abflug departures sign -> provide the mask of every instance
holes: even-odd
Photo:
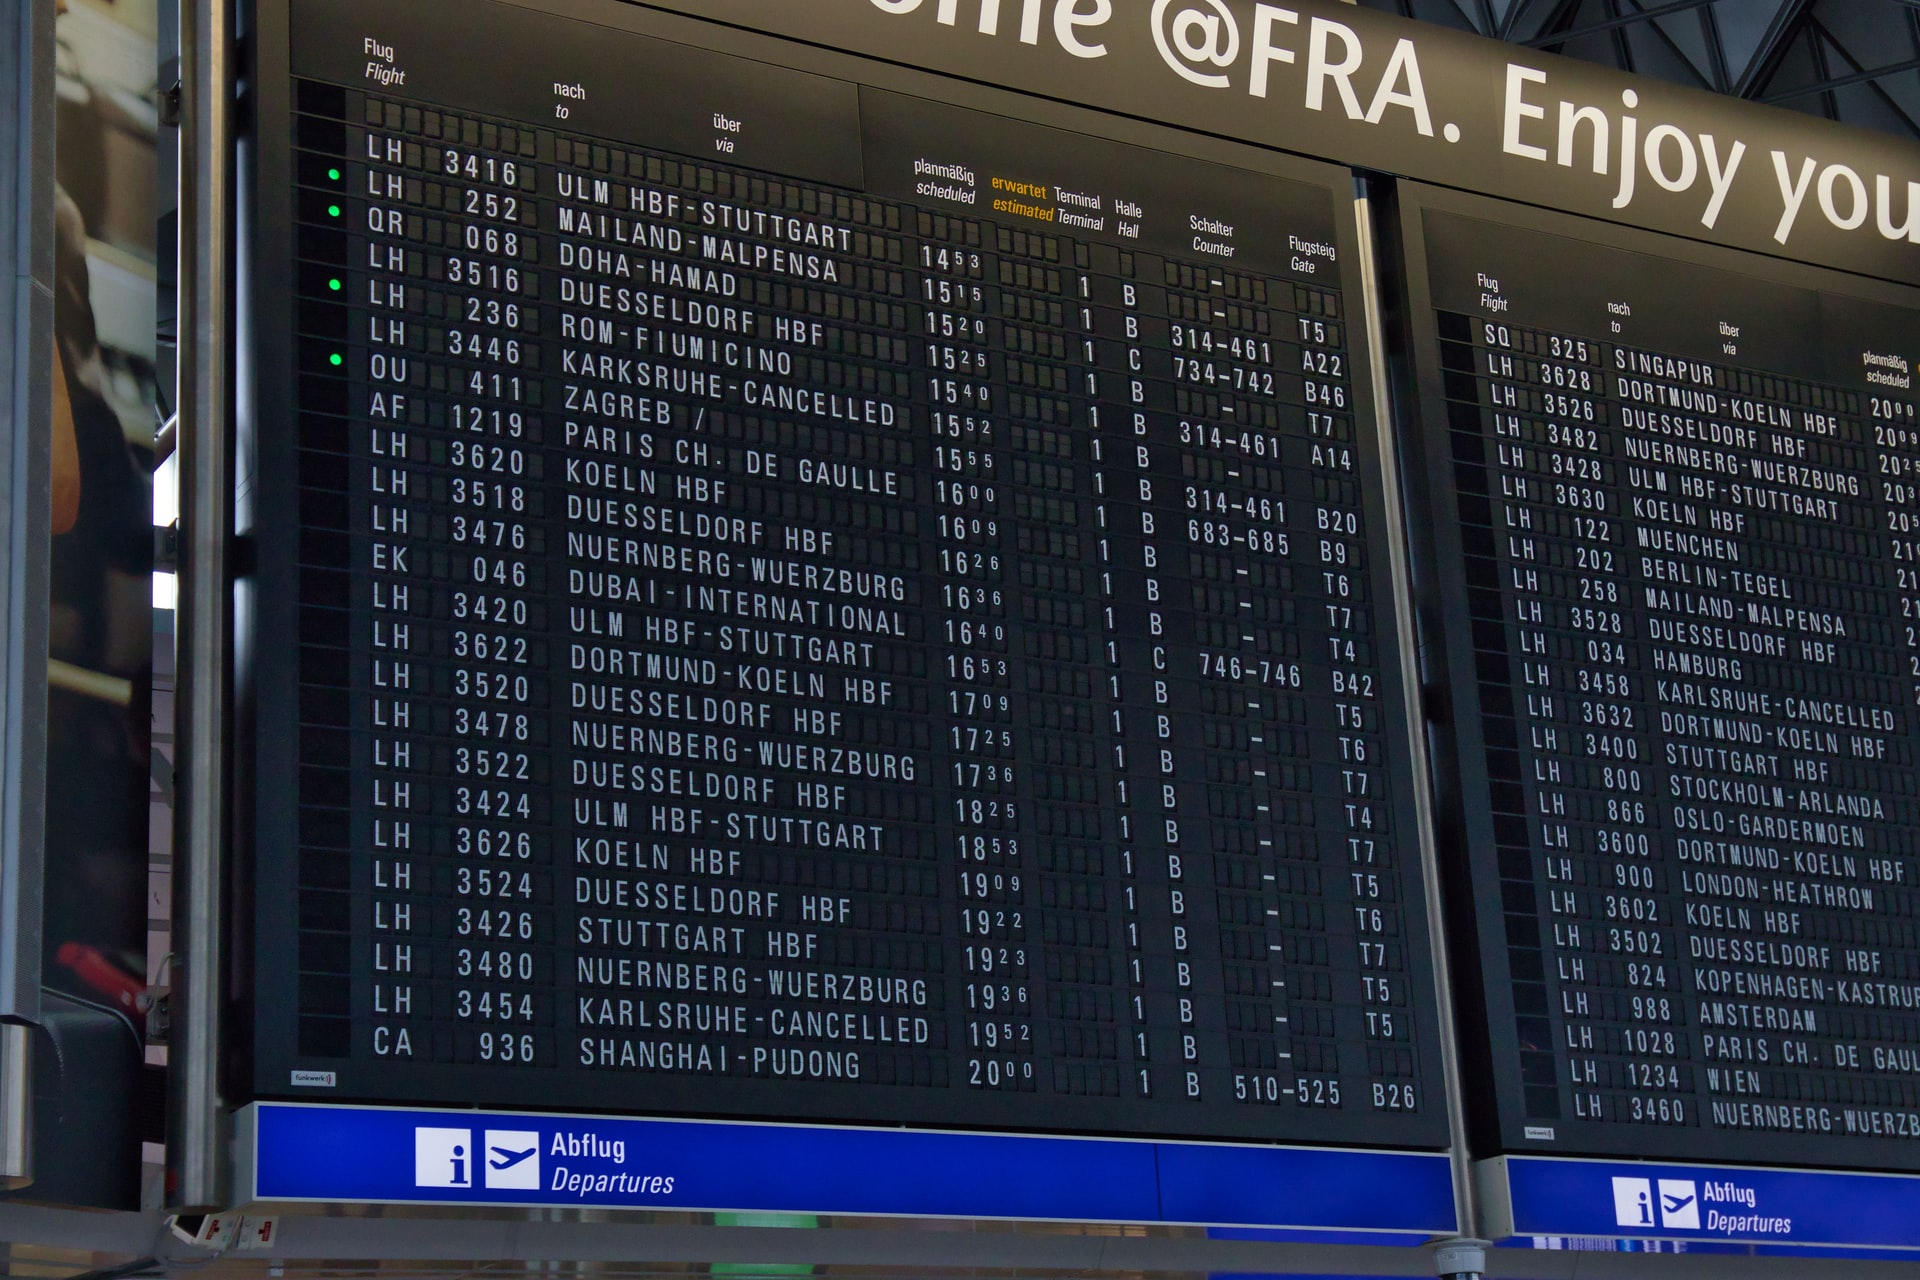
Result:
[[[1351,164],[1702,239],[1903,280],[1920,271],[1920,156],[1910,144],[1778,110],[1761,108],[1338,3],[1271,4],[1240,0],[823,0],[803,6],[765,5],[752,0],[648,0],[654,7],[675,9]]]
[[[1920,934],[1916,934],[1916,731],[1920,662],[1913,626],[1920,433],[1908,370],[1920,347],[1913,293],[1723,253],[1683,262],[1664,241],[1427,191],[1410,197],[1406,228],[1422,270],[1415,295],[1441,595],[1465,809],[1455,846],[1470,869],[1503,1149],[1912,1169],[1920,1130]]]
[[[299,803],[262,807],[254,1089],[259,1095],[1439,1147],[1445,1139],[1382,500],[1334,171],[1290,162],[1285,177],[1212,165],[504,6],[309,4],[291,10],[288,101],[262,110],[259,277],[291,286],[262,300],[261,331],[292,336],[262,413],[263,486],[298,527],[263,532],[265,610],[299,632],[260,672],[262,788]]]

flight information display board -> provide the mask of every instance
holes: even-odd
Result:
[[[1379,458],[1353,298],[1345,174],[1214,147],[1209,160],[1089,135],[501,4],[295,3],[285,21],[285,75],[262,74],[252,255],[257,359],[253,1094],[267,1096],[1426,1146],[1447,1141]]]
[[[1436,552],[1424,580],[1445,641],[1459,805],[1448,844],[1469,872],[1500,1143],[1505,1150],[1913,1169],[1920,1160],[1920,936],[1916,932],[1916,711],[1920,698],[1920,437],[1909,363],[1920,354],[1920,294],[1434,192],[1409,195],[1405,223]]]

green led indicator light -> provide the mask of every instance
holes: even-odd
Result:
[[[329,363],[334,366],[339,366],[344,363],[343,356],[336,352],[329,355]]]
[[[330,217],[339,217],[341,213],[341,208],[337,205],[328,205],[328,213]]]
[[[336,291],[340,291],[343,287],[342,281],[337,278],[331,278],[328,283],[330,290]]]
[[[342,176],[341,170],[337,168],[330,168],[328,171],[328,179],[336,181],[340,180]]]

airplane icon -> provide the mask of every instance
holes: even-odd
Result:
[[[1668,1229],[1695,1230],[1700,1229],[1698,1190],[1697,1183],[1689,1179],[1658,1179],[1657,1186],[1662,1226]]]
[[[539,1152],[542,1140],[540,1132],[531,1130],[487,1129],[479,1150],[486,1152],[484,1179],[487,1188],[527,1191],[539,1190],[541,1184]]]

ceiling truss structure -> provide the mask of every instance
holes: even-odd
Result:
[[[1364,6],[1581,59],[1683,85],[1775,105],[1898,136],[1920,139],[1920,0],[1358,0]]]

